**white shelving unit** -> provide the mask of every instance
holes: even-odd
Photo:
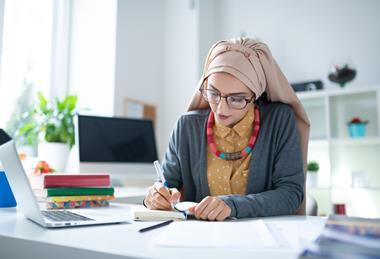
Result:
[[[310,92],[303,92],[297,93],[310,119],[311,125],[308,159],[317,161],[320,166],[317,184],[313,186],[307,186],[307,191],[317,199],[320,215],[327,215],[332,213],[333,204],[338,203],[346,204],[347,215],[369,217],[380,217],[380,163],[380,85],[364,87],[348,88],[339,88],[332,90],[325,90]],[[366,125],[366,136],[361,138],[353,138],[349,136],[347,123],[354,117],[359,117],[370,122]]]

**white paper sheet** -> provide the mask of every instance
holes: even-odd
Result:
[[[276,240],[272,235],[262,220],[252,220],[250,221],[238,221],[218,222],[194,221],[174,222],[165,228],[165,229],[156,240],[155,244],[158,246],[175,247],[226,247],[249,248],[260,248],[277,247],[279,246]]]

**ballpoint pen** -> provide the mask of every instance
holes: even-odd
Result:
[[[153,162],[157,175],[157,176],[161,181],[165,187],[169,189],[169,186],[166,180],[165,179],[163,169],[161,165],[158,160],[157,160]],[[173,203],[175,204],[171,203],[172,210],[173,208],[174,210],[174,206],[177,202]],[[169,191],[170,193],[170,190]]]
[[[157,160],[153,162],[157,175],[157,176],[161,181],[165,187],[169,188],[168,183],[166,181],[164,176],[162,167],[158,160]]]
[[[159,228],[163,226],[165,226],[173,222],[173,220],[167,220],[169,221],[165,221],[161,223],[154,225],[144,228],[140,229],[139,232],[145,232],[151,230],[153,230]]]

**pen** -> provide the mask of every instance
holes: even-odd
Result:
[[[157,175],[157,176],[161,181],[165,187],[169,189],[169,186],[166,180],[165,179],[163,169],[161,165],[158,160],[157,160],[153,162]],[[171,205],[172,209],[174,209],[174,205],[172,202]],[[170,193],[170,190],[169,191]]]
[[[139,232],[141,233],[152,230],[168,225],[173,222],[173,220],[170,220],[154,225],[144,228],[140,229]]]
[[[153,162],[157,175],[157,176],[161,181],[165,187],[169,188],[169,187],[166,181],[164,176],[162,167],[159,162],[158,160],[157,160]]]

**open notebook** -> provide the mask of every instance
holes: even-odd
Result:
[[[168,210],[152,210],[147,208],[143,208],[135,209],[134,212],[134,220],[143,221],[152,221],[173,220],[183,220],[187,219],[187,216],[192,214],[190,214],[188,209],[194,206],[198,203],[190,202],[181,202],[174,205],[174,210],[166,211]]]
[[[145,209],[139,209],[134,211],[134,220],[143,221],[154,221],[173,220],[185,220],[186,218],[186,214],[182,212],[177,211],[153,210],[148,209],[144,208]]]

